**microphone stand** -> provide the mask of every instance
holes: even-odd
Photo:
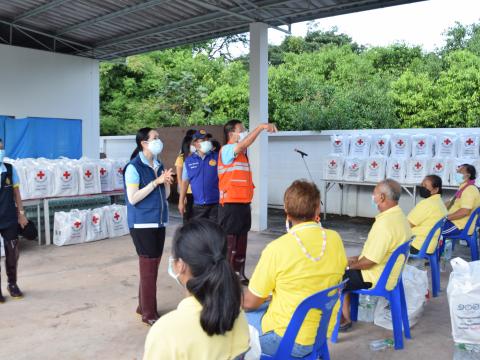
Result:
[[[310,178],[311,182],[315,184],[315,181],[314,181],[310,171],[307,163],[305,159],[305,156],[307,156],[307,154],[296,151],[297,152],[299,153],[302,159]],[[323,205],[323,201],[321,201],[321,205]]]

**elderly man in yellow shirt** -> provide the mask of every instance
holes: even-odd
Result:
[[[346,255],[340,235],[334,231],[323,228],[319,222],[320,208],[320,193],[315,184],[298,179],[287,189],[284,198],[284,205],[287,218],[287,233],[269,244],[263,251],[247,289],[244,293],[243,307],[247,310],[255,310],[246,313],[249,323],[259,331],[262,353],[269,355],[275,354],[293,314],[299,304],[307,297],[324,289],[338,284],[342,279],[347,263]],[[312,311],[306,318],[297,336],[292,355],[299,358],[311,353],[315,339],[321,314],[317,311]],[[332,313],[329,329],[331,335],[339,308],[338,304]]]
[[[344,290],[346,292],[354,290],[367,289],[375,286],[379,279],[389,258],[396,248],[411,238],[412,234],[410,226],[404,213],[398,204],[401,194],[401,187],[399,183],[391,179],[387,179],[377,184],[372,195],[372,205],[380,212],[376,217],[360,256],[348,257],[348,267],[344,277],[349,279]],[[346,331],[353,325],[350,316],[350,298],[347,293],[344,299],[342,321],[340,327],[340,331]],[[400,274],[402,263],[400,258],[394,267],[387,283],[387,288],[393,288]]]
[[[436,223],[447,215],[447,210],[441,198],[442,190],[442,179],[435,175],[427,175],[423,180],[419,189],[419,194],[424,199],[420,201],[409,214],[407,218],[412,228],[413,235],[415,235],[415,238],[411,245],[410,253],[414,254],[418,254],[424,243],[430,231]],[[438,230],[427,248],[427,253],[432,254],[435,250],[438,244],[438,237],[440,230]]]
[[[459,185],[459,189],[456,193],[454,197],[447,206],[449,209],[447,219],[442,231],[444,238],[450,236],[455,236],[459,235],[465,227],[468,221],[470,215],[474,210],[480,206],[480,194],[478,189],[475,185],[476,173],[475,167],[469,164],[464,164],[459,166],[455,175],[455,182]],[[473,231],[474,224],[473,222],[470,231]]]

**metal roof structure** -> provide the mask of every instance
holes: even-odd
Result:
[[[420,0],[228,0],[36,0],[0,0],[0,44],[7,44],[105,60],[161,49],[169,48],[223,36],[248,32],[250,22],[263,22],[274,28],[284,31],[280,26],[320,18],[390,6],[416,2]]]

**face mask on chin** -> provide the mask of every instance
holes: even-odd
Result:
[[[178,284],[183,287],[183,285],[179,280],[179,278],[180,274],[176,274],[173,268],[173,264],[175,260],[174,258],[170,256],[168,260],[168,275],[172,277],[177,283]]]

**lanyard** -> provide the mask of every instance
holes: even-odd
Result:
[[[315,262],[318,262],[323,256],[325,251],[327,238],[326,233],[324,229],[321,224],[321,223],[317,224],[313,224],[305,225],[300,227],[294,231],[290,231],[290,230],[287,232],[294,236],[298,244],[302,250],[306,257]],[[296,233],[299,230],[307,228],[313,228],[315,227],[319,227],[322,231],[322,236],[323,240],[322,249],[320,255],[317,257],[313,257],[307,250],[301,240]]]

